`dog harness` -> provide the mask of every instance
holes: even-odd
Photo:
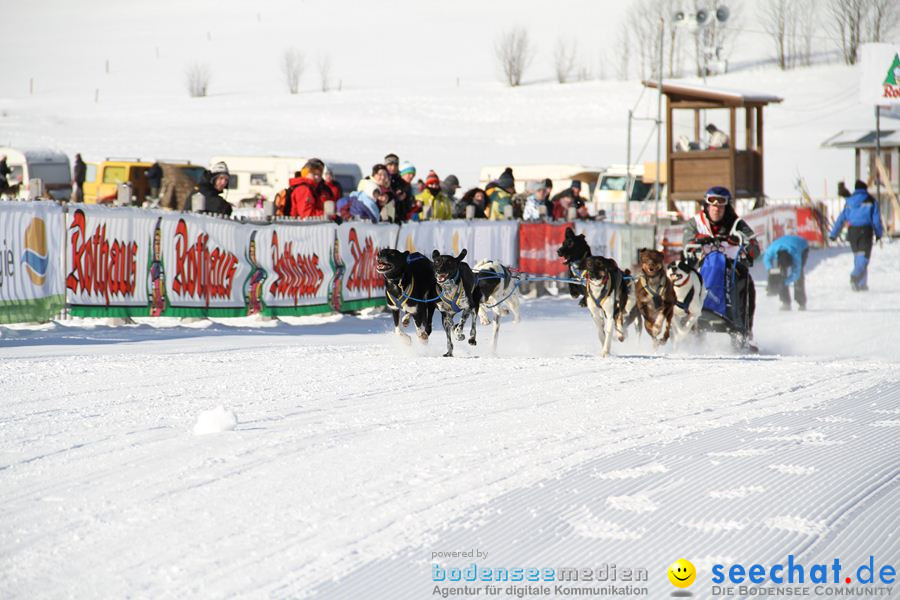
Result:
[[[599,298],[593,294],[591,285],[590,285],[593,280],[591,279],[587,270],[583,270],[579,276],[584,279],[587,285],[585,285],[585,290],[588,296],[594,301],[595,305],[599,308],[604,300],[608,298],[613,288],[610,284],[610,278],[608,272],[602,281],[603,286],[601,289],[602,294]]]
[[[389,302],[389,307],[395,310],[402,310],[406,305],[410,299],[410,295],[414,288],[414,278],[411,278],[410,284],[405,291],[398,282],[397,287],[400,291],[400,297],[399,299],[392,295],[389,287],[385,286],[385,292]]]
[[[651,287],[645,275],[641,275],[640,278],[642,285],[650,294],[653,301],[654,307],[657,311],[663,306],[663,299],[661,294],[665,281],[662,281],[656,290]]]
[[[676,300],[675,305],[682,310],[687,314],[690,315],[689,307],[694,296],[696,290],[693,286],[686,296],[684,300],[680,302]]]
[[[456,295],[452,298],[448,298],[443,294],[444,285],[440,283],[441,291],[438,295],[441,300],[440,308],[443,312],[452,311],[454,315],[460,312],[464,309],[458,304],[463,291],[464,286],[458,285],[459,277],[459,272],[457,269],[457,272],[451,281],[456,284]],[[445,306],[447,310],[443,310]]]

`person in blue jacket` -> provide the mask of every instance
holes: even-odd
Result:
[[[877,241],[883,236],[883,228],[878,203],[868,192],[866,182],[856,180],[854,193],[848,197],[844,208],[836,220],[829,235],[831,240],[835,242],[845,223],[849,224],[847,237],[854,255],[854,267],[850,277],[851,281],[851,286],[854,291],[868,291],[867,280],[867,269],[873,244],[873,233]]]
[[[776,239],[767,247],[763,256],[763,262],[769,273],[768,295],[778,295],[782,303],[781,310],[790,310],[791,306],[790,285],[794,285],[794,297],[801,311],[806,309],[807,296],[805,290],[805,268],[809,251],[809,244],[804,238],[794,235],[785,235]]]

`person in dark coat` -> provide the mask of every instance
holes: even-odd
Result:
[[[7,158],[5,154],[0,157],[0,193],[6,192],[10,187],[8,177],[12,172],[7,163]]]
[[[189,204],[186,208],[191,211],[209,214],[216,214],[228,216],[232,215],[232,205],[222,197],[221,193],[227,188],[230,175],[226,163],[220,161],[214,164],[208,172],[204,174],[194,193],[189,200]]]
[[[80,153],[76,153],[73,169],[74,202],[84,202],[84,196],[83,187],[86,177],[86,165],[81,156]]]
[[[856,180],[854,193],[847,198],[845,206],[835,222],[829,235],[831,240],[835,241],[846,223],[849,227],[847,237],[854,255],[854,267],[850,275],[851,288],[855,291],[867,291],[867,269],[871,254],[874,234],[876,240],[880,240],[883,234],[883,227],[879,208],[877,200],[868,193],[866,182]]]
[[[158,196],[162,181],[163,175],[163,171],[159,163],[160,162],[154,162],[151,166],[145,173],[148,183],[150,189],[149,194],[151,198],[157,198]]]

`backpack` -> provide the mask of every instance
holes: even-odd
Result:
[[[292,208],[292,196],[294,191],[299,187],[307,187],[314,195],[315,191],[312,185],[304,182],[288,187],[278,192],[274,199],[276,216],[291,216]]]

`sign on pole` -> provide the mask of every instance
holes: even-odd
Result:
[[[872,44],[864,44],[861,48],[861,68],[860,99],[864,104],[885,106],[900,105],[900,45],[894,44]]]

